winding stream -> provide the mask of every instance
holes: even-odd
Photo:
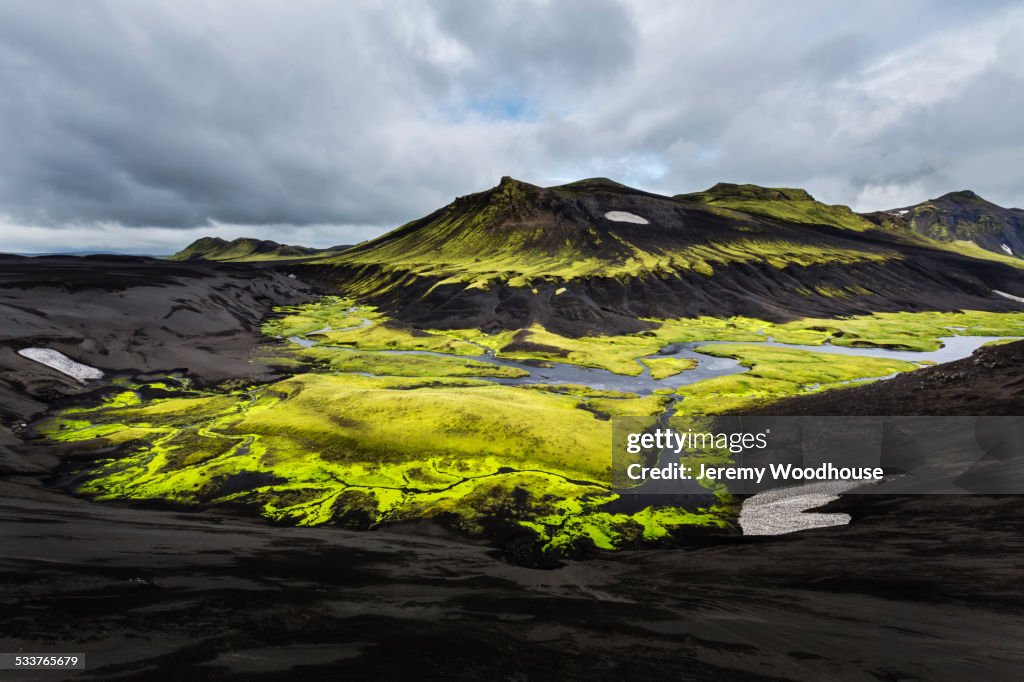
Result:
[[[934,351],[916,351],[896,350],[877,347],[855,347],[839,346],[828,343],[817,346],[813,345],[780,343],[771,338],[762,342],[752,342],[765,346],[830,354],[860,356],[902,360],[915,363],[932,362],[939,364],[961,359],[970,355],[979,348],[989,342],[1016,339],[1020,337],[984,336],[940,336],[941,347]],[[713,341],[696,344],[703,346],[737,343],[729,341]]]
[[[770,337],[763,341],[704,341],[668,344],[656,353],[636,360],[643,371],[634,376],[619,374],[603,369],[550,361],[515,360],[497,356],[494,351],[473,342],[482,351],[480,355],[454,355],[430,351],[404,350],[361,351],[401,355],[430,355],[448,358],[456,357],[529,372],[528,376],[514,378],[500,377],[478,377],[485,380],[505,385],[554,384],[576,384],[599,390],[612,390],[647,395],[659,389],[672,389],[710,379],[750,371],[735,359],[718,357],[700,352],[698,348],[716,345],[739,343],[839,355],[884,358],[917,363],[944,363],[967,357],[988,342],[1015,339],[1019,337],[981,336],[940,336],[941,347],[934,351],[910,351],[871,347],[856,347],[838,346],[827,343],[819,346],[813,345],[781,343]],[[690,359],[696,361],[696,367],[659,380],[653,379],[649,368],[640,361],[649,358],[667,358]],[[331,331],[348,331],[363,328],[374,323],[364,317],[360,325],[334,330],[328,327],[304,335],[288,337],[290,341],[307,348],[317,345],[318,341],[307,337]],[[860,379],[856,382],[890,378],[896,375]]]

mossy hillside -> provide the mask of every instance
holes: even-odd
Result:
[[[711,277],[718,268],[741,264],[766,264],[779,269],[794,265],[804,267],[819,264],[846,265],[867,262],[880,262],[899,257],[895,252],[805,244],[783,239],[736,238],[728,241],[717,241],[680,248],[650,249],[628,246],[622,239],[620,252],[612,258],[586,256],[577,242],[567,241],[554,250],[482,243],[478,251],[457,251],[458,240],[446,240],[435,248],[422,253],[390,246],[371,253],[349,255],[313,263],[350,266],[378,265],[380,269],[374,273],[367,273],[348,287],[355,295],[370,296],[409,286],[421,279],[435,280],[434,287],[456,284],[487,290],[499,284],[514,287],[527,287],[595,278],[634,279],[649,276],[670,277],[682,272],[694,272]],[[405,273],[405,277],[396,277],[394,273]]]
[[[804,190],[791,188],[768,188],[755,185],[735,185],[727,183],[720,183],[703,192],[676,195],[676,200],[696,202],[774,219],[789,223],[825,225],[856,231],[863,231],[875,228],[873,224],[844,205],[830,205],[817,201]]]
[[[764,263],[777,267],[856,263],[897,258],[897,252],[841,239],[808,239],[800,230],[752,229],[749,224],[697,206],[682,208],[679,201],[603,182],[544,189],[507,178],[491,190],[461,198],[430,215],[407,224],[383,236],[338,255],[315,261],[314,266],[335,266],[358,274],[345,280],[354,295],[369,296],[409,287],[419,280],[432,280],[435,286],[458,283],[485,290],[498,284],[523,287],[602,277],[626,280],[650,275],[669,276],[688,270],[711,276],[719,266]],[[603,216],[610,210],[635,210],[651,218],[649,227],[611,221]]]
[[[297,272],[380,307],[397,318],[420,327],[449,328],[521,329],[536,321],[563,334],[625,334],[643,328],[637,317],[743,314],[782,321],[802,316],[829,316],[877,310],[1014,309],[978,286],[978,281],[1003,282],[1011,293],[1019,288],[1018,278],[995,261],[1024,265],[1022,258],[1004,261],[980,248],[962,257],[951,257],[949,245],[904,231],[887,230],[842,206],[827,206],[798,189],[721,185],[705,192],[673,198],[635,190],[602,178],[546,189],[506,178],[496,188],[461,198],[431,214],[356,247],[302,264]],[[641,219],[622,221],[622,214],[633,214]]]
[[[700,352],[718,356],[734,358],[750,370],[745,373],[720,377],[681,387],[676,392],[685,399],[676,408],[682,414],[718,414],[762,404],[766,404],[794,395],[838,388],[851,382],[880,378],[916,369],[918,365],[908,362],[879,358],[840,355],[749,344],[720,344],[700,347]]]

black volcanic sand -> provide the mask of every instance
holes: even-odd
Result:
[[[897,376],[887,381],[804,396],[793,397],[746,413],[772,415],[859,416],[919,415],[1024,415],[1024,341],[1009,344],[983,347],[967,358]]]
[[[287,528],[207,513],[182,514],[95,504],[9,481],[0,485],[4,549],[0,558],[5,606],[0,631],[0,651],[85,652],[88,668],[73,679],[282,679],[404,679],[692,679],[696,680],[823,679],[1019,679],[1024,653],[1020,557],[1024,546],[1024,501],[1020,498],[848,498],[839,507],[855,516],[850,526],[773,538],[738,538],[731,543],[674,551],[629,552],[543,571],[511,566],[492,557],[487,548],[417,530],[360,533],[332,528]],[[23,673],[3,679],[59,679],[58,673]]]
[[[825,509],[852,514],[851,525],[770,538],[733,537],[703,538],[687,549],[618,553],[542,571],[511,565],[491,548],[423,525],[360,533],[330,527],[290,528],[221,513],[159,510],[81,500],[44,485],[61,458],[89,454],[24,444],[0,427],[0,451],[18,459],[0,478],[0,651],[85,653],[85,672],[0,672],[0,679],[205,679],[726,680],[764,679],[829,680],[1017,680],[1024,665],[1024,499],[1017,497],[844,497]],[[60,280],[60,261],[35,272],[0,270],[0,277],[21,277],[20,289],[3,289],[7,308],[18,291],[23,333],[4,324],[2,347],[48,346],[105,369],[151,370],[181,367],[223,376],[244,368],[258,319],[272,302],[301,296],[303,285],[273,273],[220,266],[122,261],[91,283],[81,260],[69,259],[68,282]],[[49,398],[80,389],[27,360],[28,365],[4,366],[6,414],[26,415]],[[958,378],[942,399],[952,401],[999,375],[1012,388],[1024,375],[1019,362]],[[207,322],[177,305],[194,305],[219,323]],[[98,324],[81,326],[79,306]],[[90,338],[108,352],[87,349]],[[135,328],[150,341],[137,344]],[[992,354],[1019,352],[1008,346]]]
[[[47,401],[84,390],[78,382],[55,370],[18,355],[15,351],[28,347],[51,347],[78,361],[112,373],[129,373],[186,371],[195,379],[215,383],[232,377],[263,381],[272,375],[268,367],[250,363],[251,350],[260,340],[259,325],[272,306],[309,300],[310,294],[307,286],[271,269],[209,263],[175,263],[147,258],[110,256],[29,258],[0,255],[0,418],[22,418],[44,409]]]

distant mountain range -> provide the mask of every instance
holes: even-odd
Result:
[[[912,233],[941,242],[969,242],[997,254],[1024,258],[1024,209],[999,207],[968,190],[954,192],[911,206],[875,212],[857,213],[845,205],[830,205],[817,201],[805,190],[797,188],[772,188],[749,184],[718,183],[706,191],[674,195],[674,199],[684,202],[694,202],[791,223],[825,225],[860,231],[879,228],[898,233]],[[347,250],[352,245],[340,245],[322,249],[243,237],[232,241],[204,236],[169,258],[173,260],[203,260],[240,261],[302,258]],[[640,192],[605,178],[595,178],[565,185],[576,189],[614,187],[633,192]]]
[[[349,246],[340,245],[324,249],[318,249],[310,247],[282,244],[269,240],[259,240],[251,238],[240,238],[230,241],[215,237],[204,237],[195,241],[184,249],[169,257],[169,260],[182,261],[203,260],[244,262],[300,259],[320,255],[325,255],[346,250]]]

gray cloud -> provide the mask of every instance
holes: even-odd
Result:
[[[721,180],[804,186],[823,199],[870,210],[909,203],[965,187],[1005,205],[1024,205],[1024,132],[1019,113],[1024,102],[1024,8],[1019,3],[825,2],[760,3],[546,0],[495,4],[450,0],[433,3],[221,2],[208,4],[118,1],[63,4],[59,15],[45,3],[11,1],[0,5],[0,249],[51,250],[56,238],[70,248],[114,247],[171,250],[204,231],[229,236],[251,234],[324,246],[364,238],[431,211],[455,196],[492,186],[505,173],[543,184],[602,174],[652,190],[673,193],[701,188]]]

